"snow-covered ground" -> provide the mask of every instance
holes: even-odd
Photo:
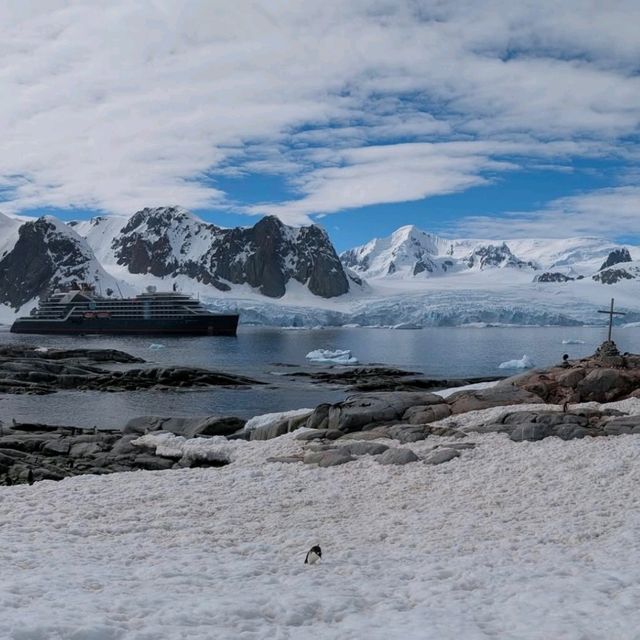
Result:
[[[504,435],[470,435],[478,448],[435,468],[419,462],[400,467],[382,466],[369,456],[340,467],[323,469],[301,464],[266,463],[267,456],[299,452],[300,444],[290,435],[266,442],[233,443],[233,463],[223,468],[90,476],[26,486],[0,488],[0,637],[7,640],[338,639],[451,639],[630,640],[638,637],[640,588],[640,436],[625,436],[564,442],[552,438],[536,443],[512,443]],[[312,567],[303,565],[305,553],[312,544],[321,544],[324,561]],[[432,438],[408,446],[421,456],[444,439]]]

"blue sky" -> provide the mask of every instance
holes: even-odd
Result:
[[[39,5],[10,1],[0,6],[1,68],[0,134],[4,143],[0,161],[0,211],[25,215],[54,214],[66,219],[108,214],[130,215],[144,206],[181,205],[222,226],[253,224],[261,215],[274,214],[290,224],[321,223],[341,250],[410,223],[444,235],[487,237],[598,235],[637,243],[640,232],[640,64],[640,4],[631,0],[599,5],[583,0],[535,3],[401,0],[302,0],[282,6],[263,0],[252,2],[154,0],[75,3],[53,0]]]

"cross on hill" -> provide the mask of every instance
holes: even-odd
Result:
[[[609,316],[608,341],[611,342],[612,337],[612,333],[613,319],[614,315],[618,315],[623,316],[627,314],[623,312],[614,312],[614,297],[611,300],[610,310],[599,310],[598,313],[608,314]]]

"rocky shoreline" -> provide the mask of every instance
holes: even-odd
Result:
[[[109,370],[95,365],[135,365],[146,361],[121,351],[97,349],[53,349],[18,346],[2,346],[0,350],[0,393],[23,394],[47,394],[62,390],[93,390],[111,392],[153,389],[160,390],[216,386],[249,386],[263,383],[243,376],[190,367],[133,367],[117,370]]]
[[[471,433],[503,433],[514,442],[535,441],[553,436],[564,440],[640,433],[640,416],[599,404],[640,397],[640,355],[619,354],[613,343],[604,343],[593,356],[501,380],[486,388],[467,388],[441,395],[423,389],[446,386],[452,381],[432,381],[398,369],[367,367],[292,374],[309,378],[320,384],[342,384],[359,390],[336,404],[322,404],[311,410],[264,416],[255,424],[230,415],[189,418],[146,416],[131,420],[116,431],[81,429],[71,426],[6,423],[0,426],[0,484],[28,483],[46,479],[55,480],[86,473],[99,474],[138,470],[222,466],[232,460],[216,451],[222,441],[270,439],[295,431],[301,449],[298,454],[272,458],[270,462],[314,464],[323,467],[348,463],[362,455],[374,455],[381,464],[405,464],[419,460],[414,453],[401,445],[434,438],[433,451],[423,462],[442,465],[476,446],[468,439]],[[40,351],[21,348],[0,349],[0,372],[12,372],[12,381],[45,385],[48,393],[60,388],[118,390],[134,383],[137,389],[219,384],[249,385],[258,383],[250,379],[197,369],[174,368],[170,375],[153,368],[110,371],[96,367],[95,363],[139,364],[140,360],[118,351]],[[29,369],[38,376],[52,376],[48,381],[29,379]]]

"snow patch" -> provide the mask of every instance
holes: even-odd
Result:
[[[182,436],[177,436],[171,433],[159,432],[144,435],[132,441],[131,444],[140,448],[152,450],[156,455],[183,461],[230,463],[233,459],[233,452],[245,442],[241,440],[229,440],[222,436],[216,436],[209,438],[197,438],[187,439]]]
[[[323,470],[312,465],[268,463],[268,457],[299,455],[304,449],[293,433],[262,442],[227,442],[234,464],[220,469],[189,469],[87,476],[1,489],[3,576],[0,586],[0,637],[16,640],[66,638],[201,640],[216,638],[344,638],[452,640],[490,638],[636,639],[640,621],[637,598],[640,564],[638,473],[640,436],[514,443],[502,434],[473,434],[468,438],[477,444],[451,464],[383,467],[371,456],[363,456],[348,464]],[[405,446],[422,458],[451,439],[434,437]],[[307,549],[316,543],[323,548],[323,562],[311,571],[303,564]],[[162,443],[177,453],[183,450],[166,437]],[[528,410],[527,404],[487,411]],[[640,414],[639,399],[625,406]],[[451,420],[471,422],[471,416],[456,415]],[[207,446],[219,446],[212,437]]]
[[[290,419],[304,416],[309,414],[314,410],[310,408],[304,408],[283,412],[278,412],[259,415],[254,417],[247,421],[244,428],[245,431],[252,431],[258,428],[266,428],[271,426],[286,419]]]

